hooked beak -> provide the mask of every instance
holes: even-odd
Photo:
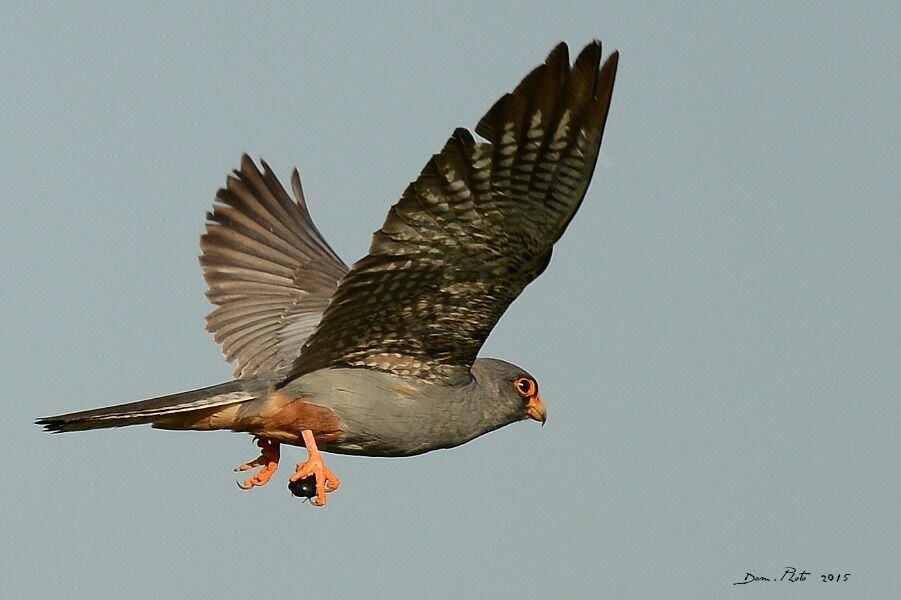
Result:
[[[541,422],[542,426],[546,423],[547,417],[547,413],[545,405],[539,394],[535,394],[530,400],[528,404],[528,417],[534,420]]]

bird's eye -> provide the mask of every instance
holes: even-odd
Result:
[[[530,397],[534,395],[537,389],[535,381],[527,377],[521,377],[515,380],[514,384],[519,394],[524,397]]]

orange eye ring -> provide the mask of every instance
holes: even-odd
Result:
[[[533,379],[526,377],[519,377],[514,382],[514,386],[519,394],[520,395],[525,398],[531,398],[537,393],[537,384]]]

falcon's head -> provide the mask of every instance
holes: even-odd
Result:
[[[546,407],[539,393],[537,380],[530,374],[519,366],[498,359],[480,358],[473,364],[472,373],[482,395],[490,400],[485,407],[486,412],[498,413],[508,423],[529,419],[545,423],[547,419]]]

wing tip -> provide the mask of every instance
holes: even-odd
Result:
[[[595,38],[583,47],[574,61],[570,64],[569,45],[563,40],[552,48],[543,64],[539,65],[523,78],[513,91],[506,93],[498,99],[479,121],[474,130],[478,135],[491,142],[495,142],[499,132],[497,121],[510,109],[514,99],[529,96],[532,91],[543,84],[550,84],[550,79],[556,78],[561,84],[567,79],[575,79],[591,86],[588,90],[596,98],[603,88],[608,96],[612,91],[612,81],[615,76],[619,57],[619,50],[614,50],[601,65],[603,54],[603,46],[601,40]]]

